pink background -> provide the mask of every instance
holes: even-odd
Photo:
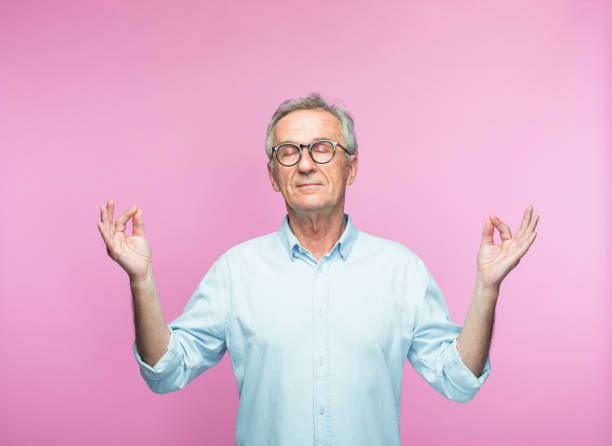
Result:
[[[517,230],[524,207],[532,203],[540,217],[535,244],[502,285],[491,355],[493,373],[474,400],[465,406],[443,399],[406,364],[402,397],[402,439],[404,444],[505,445],[606,445],[612,443],[611,319],[611,89],[612,5],[606,1],[422,2],[289,2],[3,2],[0,8],[0,223],[0,444],[9,445],[233,444],[238,395],[229,356],[179,392],[159,396],[147,390],[130,348],[134,339],[130,291],[126,274],[108,258],[96,226],[100,205],[113,197],[120,213],[134,204],[143,207],[160,299],[168,322],[177,317],[212,262],[225,250],[241,241],[277,230],[285,213],[282,197],[271,190],[265,170],[264,136],[269,118],[280,101],[318,91],[330,99],[339,99],[354,114],[361,161],[356,183],[349,188],[347,209],[359,229],[404,243],[424,259],[445,294],[453,319],[462,324],[473,292],[482,224],[493,212]]]

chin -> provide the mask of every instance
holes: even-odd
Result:
[[[292,207],[297,210],[304,211],[315,211],[324,209],[330,207],[330,204],[325,202],[321,200],[300,200],[299,202],[295,203]]]

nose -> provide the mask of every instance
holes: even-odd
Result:
[[[307,147],[303,147],[301,158],[297,166],[299,171],[303,173],[307,173],[313,171],[316,167],[316,163],[312,159],[309,152]]]

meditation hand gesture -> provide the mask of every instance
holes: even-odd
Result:
[[[487,220],[483,229],[481,246],[477,256],[478,280],[482,286],[498,290],[503,279],[520,261],[535,239],[537,234],[534,230],[540,217],[532,215],[533,207],[529,206],[525,211],[521,225],[514,237],[512,237],[510,228],[498,218],[492,214]],[[501,246],[494,244],[494,227],[501,233]]]
[[[142,209],[134,206],[121,215],[113,225],[114,202],[110,199],[107,205],[101,207],[101,221],[97,225],[106,246],[108,255],[120,265],[127,273],[131,280],[144,280],[151,273],[152,263],[150,247],[144,233],[144,223]],[[132,218],[133,230],[131,235],[125,235],[126,225],[130,218]]]

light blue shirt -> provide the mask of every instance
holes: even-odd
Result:
[[[462,361],[457,351],[456,338],[462,327],[451,321],[444,297],[425,264],[415,253],[399,243],[373,236],[356,229],[346,214],[346,227],[341,237],[330,252],[317,261],[310,252],[301,246],[291,230],[286,217],[279,231],[247,241],[226,251],[213,265],[198,286],[179,317],[168,325],[171,332],[168,350],[153,368],[143,361],[134,342],[133,349],[142,376],[153,393],[165,393],[179,390],[219,361],[228,350],[240,395],[236,425],[236,445],[317,445],[400,445],[400,403],[403,365],[406,359],[431,386],[446,398],[459,402],[470,401],[491,372],[489,357],[480,377],[476,377]]]

